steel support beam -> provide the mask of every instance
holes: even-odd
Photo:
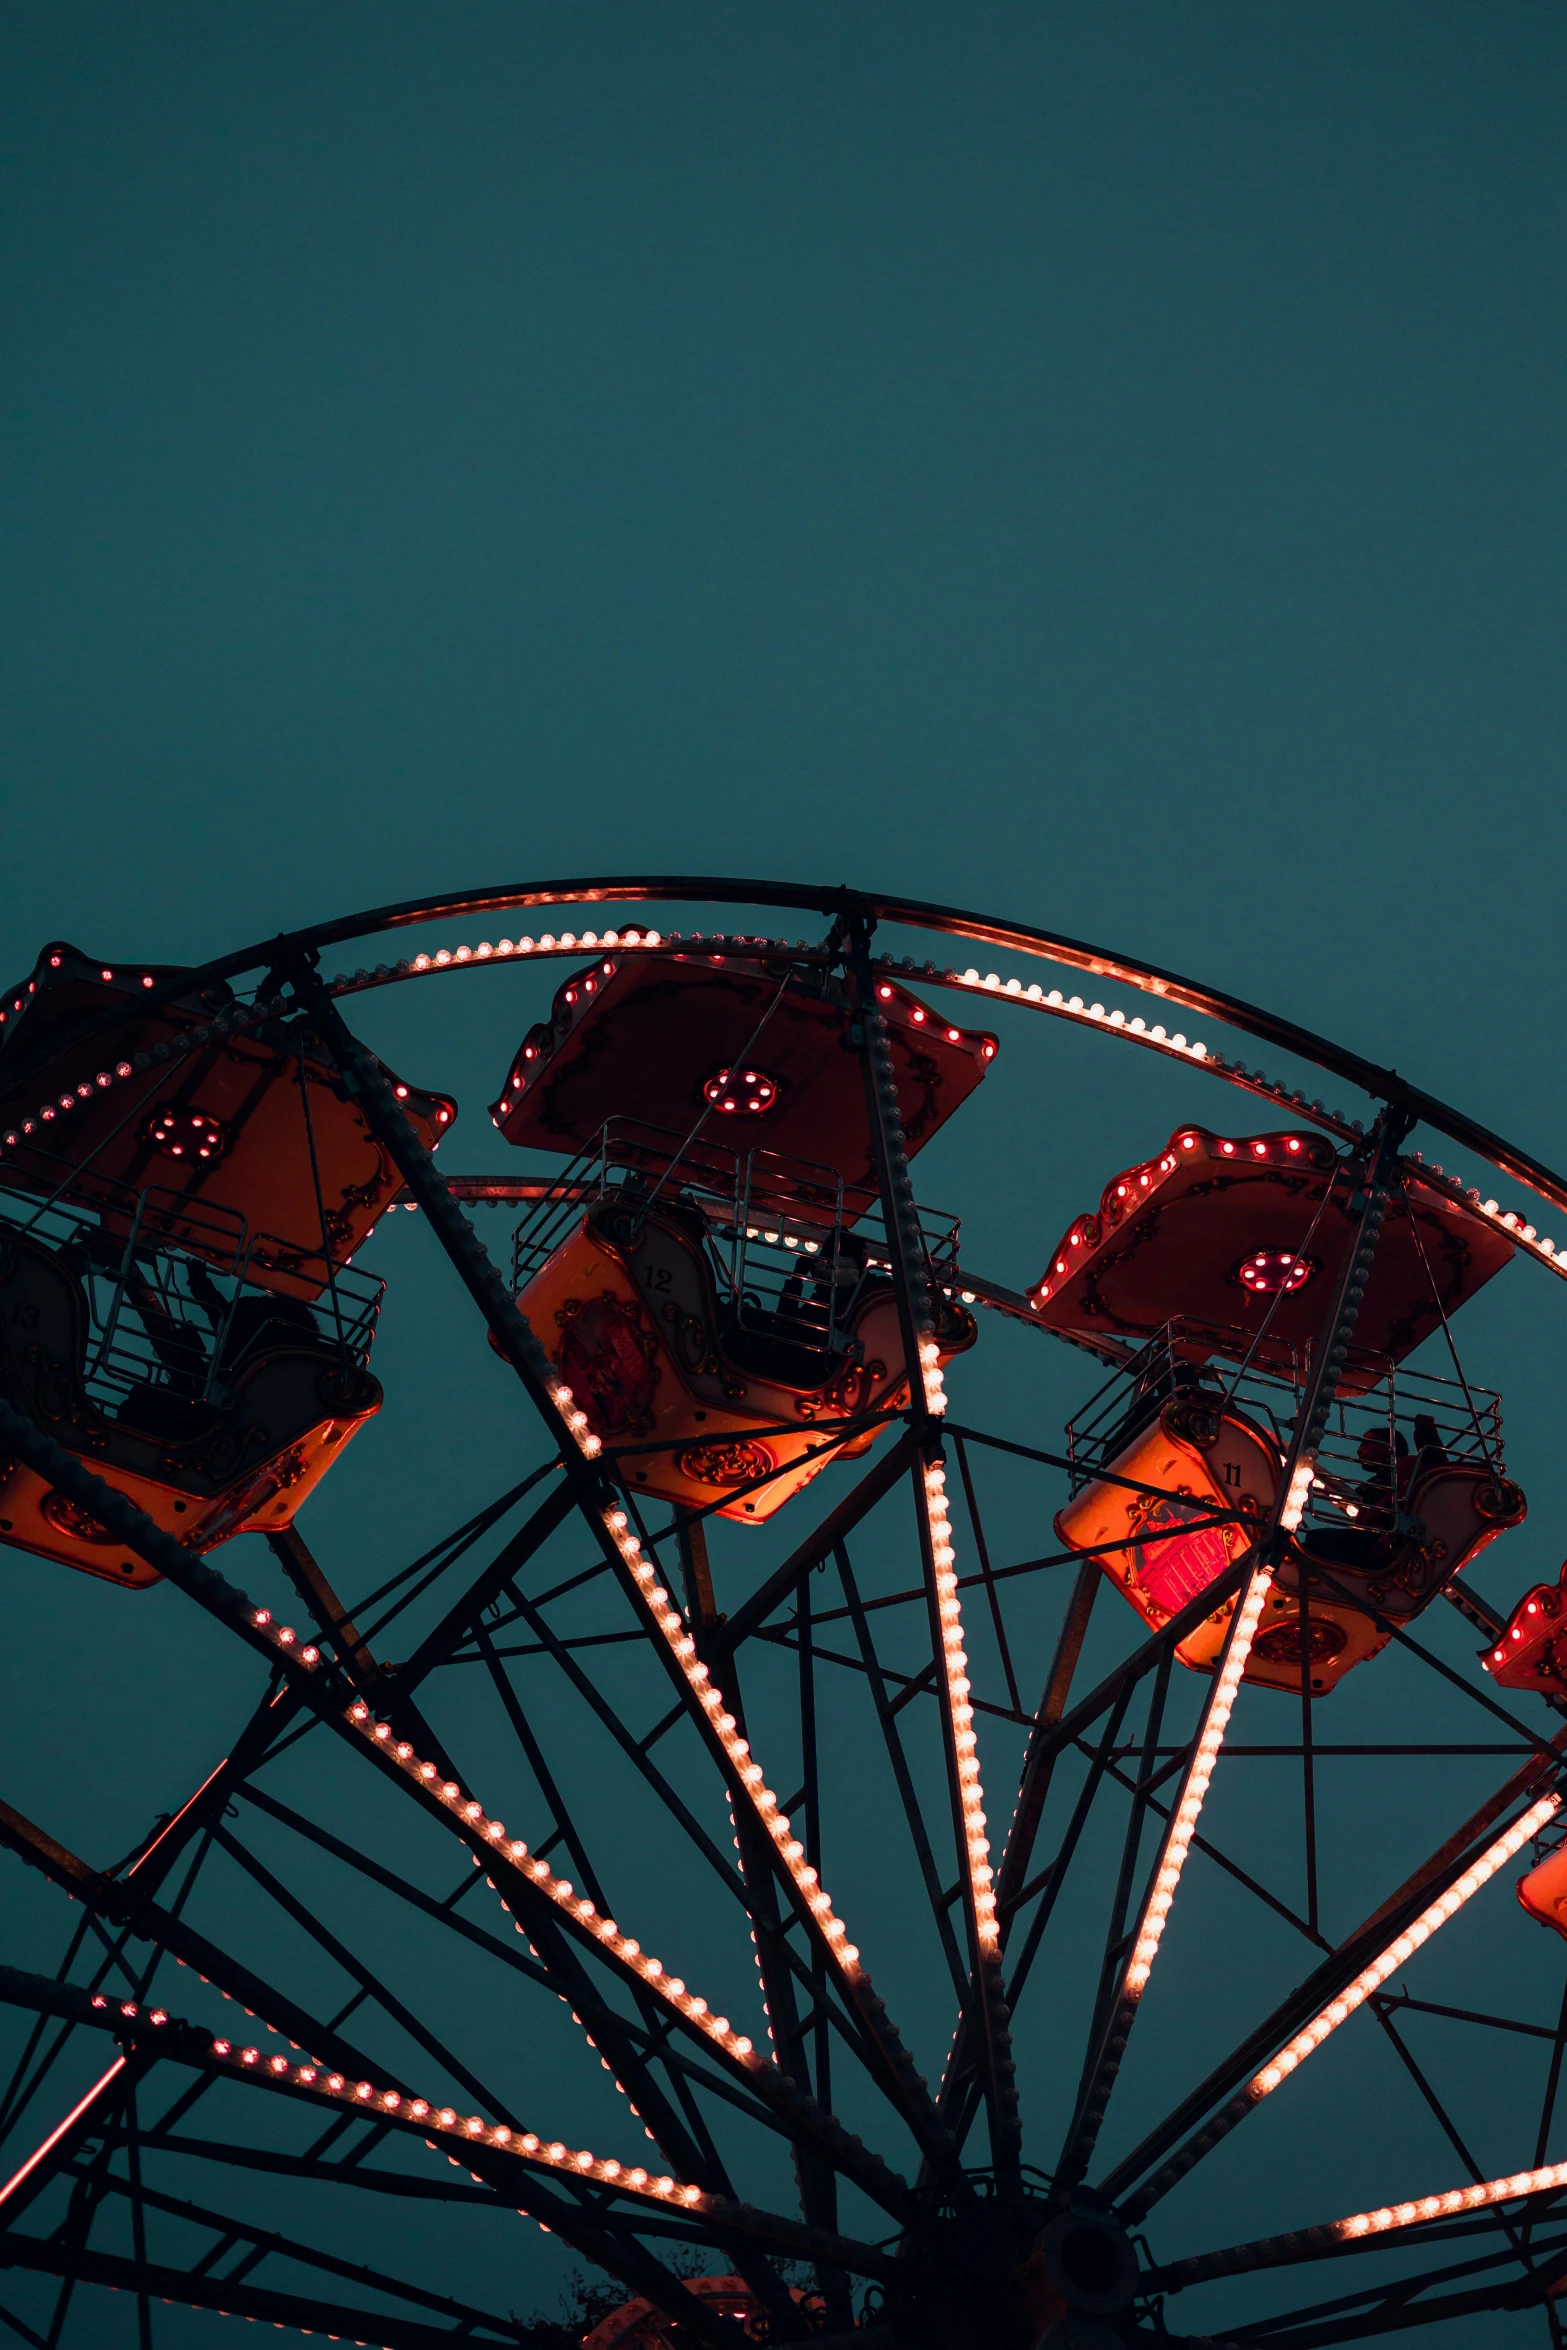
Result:
[[[941,1594],[929,1495],[932,1479],[944,1476],[940,1418],[930,1399],[941,1383],[936,1364],[936,1302],[913,1190],[889,1037],[871,967],[868,922],[846,924],[845,966],[853,1007],[848,1039],[860,1052],[866,1110],[909,1389],[909,1427],[915,1449],[911,1466],[916,1535],[926,1596],[932,1659],[937,1669],[938,1708],[968,1955],[967,2015],[989,2119],[992,2159],[1002,2183],[1015,2190],[1019,2183],[1021,2134],[1005,1985],[992,1923],[981,1915],[967,1788],[973,1741],[958,1720],[950,1692],[947,1604]],[[951,2167],[951,2155],[930,2145],[925,2151],[938,2173]]]
[[[1231,2094],[1344,1989],[1494,1842],[1499,1821],[1526,1806],[1552,1772],[1551,1763],[1533,1756],[1481,1806],[1379,1908],[1328,1957],[1099,2183],[1099,2192],[1118,2204],[1129,2220],[1141,2220],[1160,2198],[1255,2107],[1250,2094]],[[1134,2184],[1166,2156],[1163,2166],[1139,2188]]]

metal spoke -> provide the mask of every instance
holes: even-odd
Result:
[[[494,1599],[511,1584],[517,1573],[573,1513],[578,1498],[564,1481],[534,1511],[526,1522],[390,1679],[398,1699],[409,1693],[469,1635]]]
[[[951,1924],[948,1900],[942,1889],[928,1834],[894,1716],[894,1705],[887,1699],[885,1675],[879,1661],[845,1544],[834,1546],[838,1572],[861,1645],[864,1668],[906,1822],[924,1883],[933,1919],[959,2002],[967,1998],[967,1979]]]
[[[129,2051],[125,2069],[163,2059],[219,2075],[235,2085],[319,2110],[323,2101],[366,2097],[382,2128],[406,2130],[419,2139],[441,2131],[461,2149],[461,2162],[493,2185],[507,2202],[542,2218],[568,2241],[675,2313],[686,2312],[686,2296],[641,2250],[636,2240],[636,2212],[612,2211],[604,2193],[562,2160],[546,2182],[534,2167],[548,2159],[539,2142],[502,2129],[471,2130],[450,2112],[412,2104],[405,2084],[355,2088],[352,2082],[282,2058],[249,2069],[229,2044],[156,2012],[126,2018],[121,2009],[92,2010],[85,1993],[0,1967],[0,2001],[73,2015],[115,2035]],[[875,2274],[881,2266],[880,2254],[722,2198],[699,2198],[705,2231],[744,2261],[751,2241],[797,2253],[832,2254]],[[610,2196],[635,2200],[642,2190],[623,2184],[609,2188]],[[666,2206],[677,2211],[689,2207],[693,2188]],[[688,2317],[693,2333],[706,2342],[716,2338]],[[516,2142],[502,2151],[493,2149],[509,2135]]]
[[[1055,1856],[1040,1878],[1014,1898],[1013,1917],[1035,1893],[1042,1895],[1013,1971],[1013,1999],[1018,2001],[1065,1883],[1066,1874],[1085,1827],[1095,1798],[1111,1768],[1109,1754],[1133,1695],[1129,1685],[1118,1697],[1098,1750],[1089,1753],[1089,1773],[1079,1793],[1068,1826]]]
[[[968,1949],[968,1987],[964,2005],[975,2040],[975,2061],[989,2116],[992,2156],[1000,2179],[1016,2186],[1022,2149],[1018,2102],[977,1749],[945,1482],[941,1427],[946,1404],[935,1331],[935,1287],[920,1230],[887,1031],[870,968],[868,926],[851,928],[845,966],[855,1006],[848,1037],[861,1053],[864,1096],[911,1401],[910,1428],[917,1441],[910,1467],[916,1534],[926,1595],[932,1657],[937,1669],[942,1744]]]
[[[536,1633],[541,1652],[549,1655],[669,1814],[695,1851],[701,1855],[730,1893],[743,1902],[746,1888],[734,1867],[703,1828],[672,1784],[650,1761],[646,1749],[625,1726],[619,1714],[577,1662],[566,1642],[555,1633],[539,1607],[529,1600],[511,1583],[504,1588],[518,1616]],[[507,1677],[494,1662],[491,1676],[557,1823],[566,1817],[559,1791]],[[596,1899],[604,1897],[574,1827],[566,1827],[567,1842]],[[493,1659],[486,1634],[477,1635],[480,1656]],[[636,1637],[645,1641],[647,1635],[639,1628]]]
[[[1320,1929],[1317,1859],[1314,1708],[1310,1662],[1310,1579],[1303,1576],[1300,1581],[1298,1651],[1300,1659],[1303,1828],[1307,1923],[1314,1938]]]
[[[131,2196],[149,2209],[216,2232],[219,2242],[191,2267],[196,2276],[210,2269],[225,2244],[249,2243],[257,2256],[281,2257],[445,2316],[462,2328],[482,2326],[522,2341],[525,2337],[514,2321],[496,2318],[471,2305],[429,2290],[408,2279],[391,2277],[361,2262],[350,2261],[320,2247],[307,2245],[277,2232],[143,2185],[139,2187],[107,2175],[106,2191]],[[126,2133],[126,2149],[134,2153],[139,2133]],[[146,2266],[145,2245],[137,2244],[137,2267]],[[239,2272],[231,2271],[223,2282],[237,2282]]]
[[[482,2103],[497,2106],[495,2094],[467,2068],[460,2058],[335,1935],[277,1877],[230,1832],[220,1827],[215,1832],[215,1842],[289,1918],[358,1985],[361,1993],[377,2005],[456,2082]]]
[[[1000,1657],[1012,1707],[1017,1713],[1022,1711],[1022,1699],[1010,1650],[994,1573],[989,1555],[967,1452],[961,1435],[954,1435],[954,1451],[959,1467],[970,1530],[973,1537]],[[973,1578],[958,1577],[960,1592]]]
[[[846,1539],[876,1504],[900,1486],[916,1450],[913,1430],[906,1429],[887,1453],[863,1475],[854,1489],[759,1587],[751,1597],[731,1613],[727,1630],[731,1646],[750,1636],[794,1592],[801,1576],[828,1558],[837,1542]]]
[[[1250,2088],[1275,2052],[1337,1999],[1436,1901],[1488,1852],[1497,1848],[1496,1823],[1515,1809],[1535,1791],[1545,1767],[1532,1759],[1431,1855],[1377,1911],[1360,1926],[1103,2179],[1100,2190],[1138,2219],[1254,2107],[1263,2091]],[[1132,2185],[1184,2138],[1187,2143],[1135,2192]],[[1229,2096],[1244,2081],[1249,2085],[1240,2097]]]
[[[1267,1569],[1257,1560],[1255,1548],[1246,1555],[1250,1561],[1184,1771],[1179,1797],[1168,1813],[1166,1825],[1105,2006],[1095,2018],[1072,2122],[1056,2168],[1074,2187],[1087,2171],[1171,1905],[1185,1863],[1268,1586]]]
[[[147,2295],[176,2305],[237,2315],[301,2333],[333,2332],[348,2340],[377,2341],[390,2350],[448,2350],[453,2337],[448,2327],[393,2315],[373,2314],[318,2297],[197,2274],[189,2268],[143,2261],[88,2248],[12,2235],[0,2238],[0,2266]],[[718,2350],[739,2350],[738,2331],[709,2322],[698,2337]],[[516,2343],[525,2338],[507,2321],[483,2320],[490,2341]],[[481,2350],[485,2336],[470,2334],[476,2350]]]
[[[1275,2318],[1233,2328],[1225,2339],[1236,2344],[1284,2344],[1292,2350],[1315,2350],[1318,2344],[1357,2340],[1446,2317],[1475,2314],[1480,2309],[1530,2305],[1542,2296],[1538,2277],[1528,2275],[1500,2294],[1478,2294],[1410,2307],[1415,2297],[1433,2285],[1518,2263],[1512,2248],[1401,2279],[1395,2284],[1371,2287]],[[1152,2272],[1148,2282],[1157,2290],[1172,2291],[1217,2277],[1384,2249],[1384,2239],[1306,2242],[1306,2233],[1292,2237],[1267,2239],[1226,2252],[1195,2257]],[[1420,2231],[1423,2242],[1459,2239],[1502,2226],[1501,2215],[1487,2214],[1475,2221]],[[1370,2302],[1381,2306],[1323,2330],[1320,2323]],[[1548,2254],[1567,2252],[1567,2235],[1540,2249]]]

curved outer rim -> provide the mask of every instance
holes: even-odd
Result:
[[[261,966],[274,966],[353,939],[424,923],[516,909],[601,903],[684,902],[786,907],[830,917],[857,915],[972,940],[1106,977],[1227,1025],[1336,1075],[1374,1100],[1391,1103],[1567,1212],[1567,1180],[1535,1157],[1387,1068],[1243,999],[1142,962],[1033,926],[987,918],[963,909],[836,886],[818,886],[721,877],[641,875],[516,884],[399,902],[274,936],[183,972],[165,991],[171,995]],[[149,1007],[165,999],[161,987],[147,997]]]

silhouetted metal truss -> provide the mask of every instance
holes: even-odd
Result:
[[[225,1761],[123,1860],[104,1867],[0,1802],[0,1842],[78,1907],[54,1977],[0,1967],[0,2001],[29,2020],[1,2104],[0,2266],[60,2281],[44,2331],[0,2302],[0,2329],[55,2350],[80,2292],[110,2286],[134,2298],[144,2344],[160,2301],[401,2349],[538,2341],[533,2326],[346,2255],[341,2208],[419,2204],[537,2222],[710,2350],[742,2337],[682,2281],[705,2261],[744,2278],[769,2338],[878,2349],[1172,2340],[1182,2292],[1248,2274],[1278,2295],[1222,2339],[1261,2350],[1310,2350],[1485,2312],[1550,2308],[1567,2268],[1566,2176],[1544,2163],[1567,2045],[1567,1994],[1555,2024],[1424,2001],[1393,1980],[1401,1962],[1553,1814],[1567,1728],[1545,1733],[1399,1623],[1390,1638],[1473,1710],[1473,1740],[1337,1745],[1320,1739],[1307,1689],[1293,1738],[1229,1742],[1223,1663],[1188,1735],[1171,1730],[1173,1651],[1228,1600],[1236,1627],[1287,1529],[1288,1482],[1321,1433],[1334,1337],[1347,1341],[1404,1140],[1423,1124],[1567,1208],[1567,1181],[1391,1073],[1213,990],[1052,935],[915,902],[751,882],[641,878],[507,888],[377,910],[219,957],[195,981],[259,976],[233,1021],[302,1014],[394,1164],[542,1428],[530,1473],[350,1607],[296,1529],[270,1539],[310,1625],[297,1637],[5,1402],[0,1442],[256,1653],[265,1687]],[[887,1252],[911,1365],[924,1362],[930,1299],[876,1003],[879,974],[911,975],[1120,1038],[1272,1102],[1348,1145],[1369,1201],[1366,1248],[1335,1288],[1288,1448],[1278,1506],[1233,1565],[1083,1691],[1079,1668],[1101,1574],[1093,1550],[996,1551],[995,1477],[1047,1523],[1072,1459],[957,1419],[924,1375],[905,1409],[824,1421],[824,1443],[897,1421],[854,1484],[727,1615],[714,1606],[701,1511],[637,1509],[518,1310],[466,1210],[531,1195],[523,1178],[444,1177],[343,1008],[360,991],[583,950],[576,940],[414,958],[324,980],[326,947],[463,914],[663,902],[799,909],[832,925],[787,955],[839,970],[855,1002]],[[1142,2233],[1150,2212],[1361,2004],[1450,2147],[1454,2188],[1279,2237],[1157,2261]],[[1190,1852],[1302,1944],[1298,1974],[1221,2061],[1104,2173],[1093,2162],[1147,1972]],[[956,2028],[941,2080],[928,2086],[851,1942],[868,1890],[836,1882],[827,1845],[828,1716],[849,1689],[874,1723]],[[535,2136],[460,2014],[410,1980],[397,1934],[353,1932],[316,1897],[323,1870],[401,1920],[411,1949],[449,1951],[526,2000],[560,2001],[654,2146],[656,2167]],[[758,2048],[619,1922],[614,1855],[586,1817],[528,1676],[546,1672],[661,1822],[662,1850],[754,1946],[771,2044]],[[1318,1764],[1420,1755],[1499,1757],[1506,1775],[1351,1932],[1329,1935],[1317,1887]],[[1379,1105],[1370,1132],[1237,1064],[1061,996],[879,952],[887,927],[953,936],[1123,981],[1336,1073]],[[1522,2172],[1488,2182],[1406,2030],[1415,2015],[1538,2045],[1545,2077]],[[1012,2014],[1044,1984],[1094,1837],[1117,1855],[1076,2091],[1054,2115],[1014,2072]],[[1300,1765],[1306,1862],[1300,1889],[1265,1882],[1197,1819],[1220,1741],[1225,1762],[1287,1757]],[[478,1696],[535,1800],[527,1841],[506,1832],[426,1712],[438,1674]],[[322,1786],[374,1785],[377,1816],[408,1821],[398,1855],[301,1804],[296,1758],[306,1741]],[[975,1757],[992,1725],[1024,1742],[1009,1828],[986,1836]],[[312,1962],[277,1980],[224,1919],[237,1880]],[[1073,1569],[1043,1686],[1029,1683],[1028,1628],[1041,1579]],[[773,1731],[789,1676],[791,1784],[774,1792],[746,1738],[748,1697]],[[318,2244],[243,2215],[265,2181],[280,2182],[335,2240]],[[749,2200],[754,2149],[788,2156],[794,2209]],[[857,1560],[894,1518],[909,1568],[872,1589]],[[965,1294],[1038,1331],[1028,1298],[964,1269]],[[1528,1254],[1559,1269],[1520,1218],[1473,1206]],[[1489,1641],[1501,1619],[1461,1583],[1445,1594]],[[963,1614],[985,1626],[985,1684],[968,1685]],[[1373,2282],[1307,2305],[1319,2265]],[[723,934],[700,941],[715,959],[785,945]],[[214,1992],[255,2020],[253,2041],[215,2023]],[[300,1984],[332,1978],[342,1994],[324,2013]],[[1377,2260],[1391,2245],[1434,2257],[1420,2270]],[[841,2118],[877,2112],[871,2143]]]

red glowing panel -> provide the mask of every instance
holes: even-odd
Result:
[[[162,1104],[150,1115],[144,1130],[144,1140],[161,1155],[171,1159],[215,1164],[227,1154],[233,1137],[226,1123],[200,1110]]]
[[[751,1068],[732,1070],[726,1067],[719,1070],[703,1085],[704,1099],[722,1115],[759,1116],[773,1108],[779,1096],[779,1082],[762,1070]]]
[[[1137,1587],[1157,1607],[1169,1615],[1177,1612],[1225,1571],[1231,1561],[1222,1528],[1211,1526],[1197,1532],[1179,1532],[1192,1517],[1209,1514],[1189,1506],[1159,1499],[1144,1522],[1142,1537],[1129,1551]]]
[[[650,1425],[655,1390],[660,1378],[657,1351],[638,1310],[607,1290],[585,1304],[569,1299],[557,1318],[565,1324],[559,1360],[572,1391],[597,1433],[612,1437],[645,1434]]]
[[[1517,1896],[1525,1911],[1540,1922],[1567,1936],[1567,1846],[1559,1845],[1551,1851],[1517,1883]]]
[[[1251,1294],[1266,1296],[1295,1292],[1305,1287],[1314,1277],[1319,1268],[1314,1260],[1305,1256],[1277,1250],[1262,1250],[1242,1260],[1235,1270],[1234,1278]]]

